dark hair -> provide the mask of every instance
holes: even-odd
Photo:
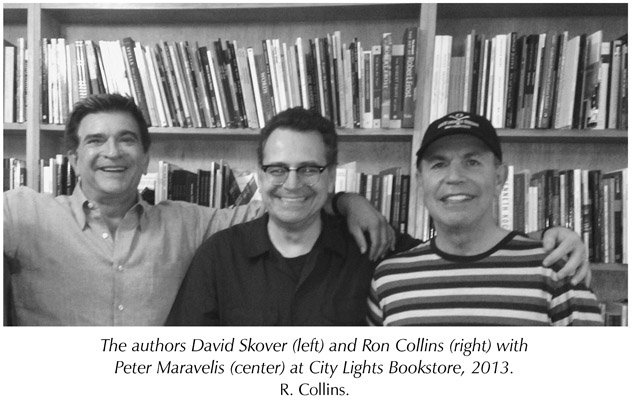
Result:
[[[301,107],[295,107],[286,110],[276,115],[270,119],[260,133],[260,138],[257,152],[259,164],[263,165],[263,150],[268,138],[275,129],[280,128],[286,128],[302,132],[316,131],[321,134],[322,140],[325,146],[326,159],[327,165],[333,165],[337,164],[337,155],[338,151],[337,140],[337,134],[333,123],[315,111],[305,109]]]
[[[146,153],[149,149],[151,141],[148,131],[147,124],[140,110],[137,106],[132,98],[117,93],[113,94],[95,94],[82,99],[75,104],[66,125],[64,135],[64,144],[66,152],[75,152],[79,144],[79,140],[77,132],[81,122],[87,115],[96,113],[107,112],[125,112],[130,114],[137,122],[140,132],[142,146]]]

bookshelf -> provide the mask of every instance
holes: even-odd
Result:
[[[4,38],[11,41],[24,36],[29,46],[27,123],[4,123],[4,155],[27,160],[27,185],[34,186],[38,160],[60,154],[63,126],[39,123],[40,86],[38,45],[42,38],[64,37],[68,42],[81,39],[116,40],[128,36],[144,44],[154,44],[160,40],[187,40],[210,46],[216,39],[233,40],[243,46],[252,46],[261,53],[261,39],[274,38],[291,43],[299,36],[305,40],[341,30],[344,43],[356,38],[364,44],[379,44],[383,32],[391,32],[395,41],[401,43],[406,26],[419,26],[416,97],[415,129],[340,129],[339,163],[357,161],[359,171],[377,172],[393,166],[402,166],[404,174],[414,174],[415,154],[430,118],[433,59],[424,55],[433,55],[435,34],[453,36],[453,43],[462,42],[471,29],[488,36],[515,31],[521,34],[568,30],[570,36],[602,29],[606,42],[627,33],[627,8],[626,4],[412,4],[298,4],[140,3],[125,4],[53,3],[17,4],[4,3]],[[533,172],[547,168],[574,168],[611,170],[627,166],[627,130],[555,130],[499,129],[507,161],[514,165],[516,170],[529,169]],[[155,173],[159,159],[172,162],[186,169],[208,168],[209,161],[224,158],[233,167],[249,170],[256,169],[256,129],[152,128],[152,159],[148,170]],[[605,290],[597,292],[601,298],[608,299],[627,294],[627,265],[595,265],[597,285]],[[409,232],[414,233],[418,191],[410,189]]]

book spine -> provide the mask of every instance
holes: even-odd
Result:
[[[417,41],[418,31],[416,27],[410,27],[406,29],[405,34],[404,77],[402,122],[401,126],[404,128],[414,128],[414,123],[415,103],[416,97],[415,97],[417,77],[416,75]]]
[[[382,99],[381,112],[382,110],[381,121],[381,128],[390,128],[390,122],[391,83],[392,75],[391,77],[392,55],[392,37],[391,33],[384,33],[382,36],[382,41],[381,45],[382,49],[382,89],[381,93]]]
[[[146,122],[150,123],[151,121],[143,87],[134,50],[135,46],[135,42],[129,37],[125,37],[122,41],[123,50],[129,64],[130,71],[129,71],[134,88],[134,95],[143,116]],[[94,72],[96,80],[96,67]],[[91,78],[92,80],[92,73]]]

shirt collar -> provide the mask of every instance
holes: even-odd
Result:
[[[321,215],[323,222],[322,230],[318,242],[322,247],[340,255],[344,257],[346,254],[346,244],[348,241],[343,231],[347,231],[344,221],[322,212]],[[269,217],[268,212],[261,217],[253,221],[249,224],[248,233],[250,247],[245,251],[250,258],[254,258],[270,251],[274,248],[267,232],[267,225]]]
[[[80,186],[80,182],[77,182],[72,195],[70,197],[71,208],[80,228],[85,229],[87,225],[86,209],[91,209],[91,201],[87,199]],[[148,223],[148,210],[150,206],[146,201],[141,198],[139,193],[138,198],[139,201],[130,209],[137,211],[139,218],[139,229],[142,230]]]

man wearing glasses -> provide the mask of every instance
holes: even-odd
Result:
[[[273,117],[262,130],[258,151],[258,182],[267,214],[253,221],[237,225],[213,235],[198,249],[180,289],[167,321],[168,325],[283,325],[365,325],[367,295],[376,263],[360,250],[340,219],[324,214],[322,210],[328,195],[333,189],[337,156],[337,136],[333,123],[316,113],[299,107],[287,110]],[[421,243],[407,235],[398,235],[395,252],[406,250]]]
[[[172,309],[167,324],[182,325],[358,325],[365,323],[366,297],[375,264],[366,254],[362,254],[340,219],[322,213],[328,193],[333,190],[337,152],[337,137],[333,123],[316,113],[300,108],[293,108],[276,115],[262,130],[258,153],[259,165],[258,182],[267,214],[253,221],[215,234],[201,246],[193,260]],[[417,244],[410,238],[405,237],[397,243],[403,249]]]

